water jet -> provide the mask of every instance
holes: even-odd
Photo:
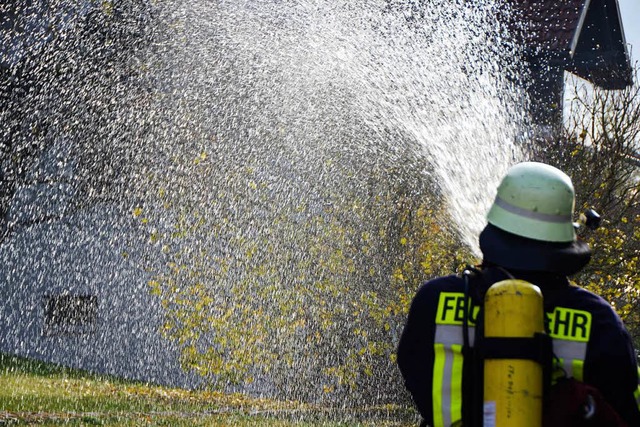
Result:
[[[0,250],[3,305],[0,350],[124,376],[187,387],[204,386],[320,402],[349,405],[396,402],[404,396],[393,361],[395,345],[420,269],[436,274],[453,270],[457,261],[447,250],[464,246],[477,253],[475,238],[492,195],[487,193],[509,165],[525,156],[517,141],[523,122],[522,95],[507,76],[516,74],[508,32],[494,21],[503,4],[434,1],[429,4],[366,0],[338,4],[328,1],[184,1],[152,5],[141,1],[89,3],[71,19],[56,21],[61,6],[51,6],[51,39],[18,75],[15,63],[3,70],[3,78],[14,79],[2,110],[16,125],[5,133],[6,144],[25,156],[11,161],[15,185],[7,198],[6,233]]]

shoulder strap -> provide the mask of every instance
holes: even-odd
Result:
[[[463,425],[466,427],[482,427],[482,400],[483,380],[482,363],[478,361],[476,351],[470,346],[469,327],[469,305],[471,289],[471,280],[479,277],[482,273],[478,270],[472,267],[467,267],[463,273],[464,287],[463,347],[463,384],[462,409]],[[482,305],[480,305],[480,313],[476,321],[474,336],[474,342],[477,346],[482,320]]]
[[[469,354],[471,347],[470,348],[469,331],[469,324],[469,285],[471,272],[467,269],[463,271],[464,289],[464,296],[463,307],[464,311],[463,320],[463,356],[467,356]]]

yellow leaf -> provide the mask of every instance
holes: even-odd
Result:
[[[102,2],[102,6],[104,13],[108,15],[112,15],[113,13],[113,1],[107,0],[103,0]]]

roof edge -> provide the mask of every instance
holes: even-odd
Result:
[[[573,59],[578,43],[579,39],[581,35],[588,11],[591,5],[591,0],[586,0],[582,8],[580,15],[579,20],[574,33],[573,38],[571,42],[569,55]]]

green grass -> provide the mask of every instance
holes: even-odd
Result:
[[[338,411],[296,403],[254,398],[245,395],[203,391],[193,391],[149,385],[90,373],[0,353],[0,425],[31,425],[54,426],[58,425],[87,426],[249,426],[261,425],[277,427],[300,426],[395,426],[410,425],[408,419],[412,421],[411,410],[394,408],[366,408],[359,411]]]

